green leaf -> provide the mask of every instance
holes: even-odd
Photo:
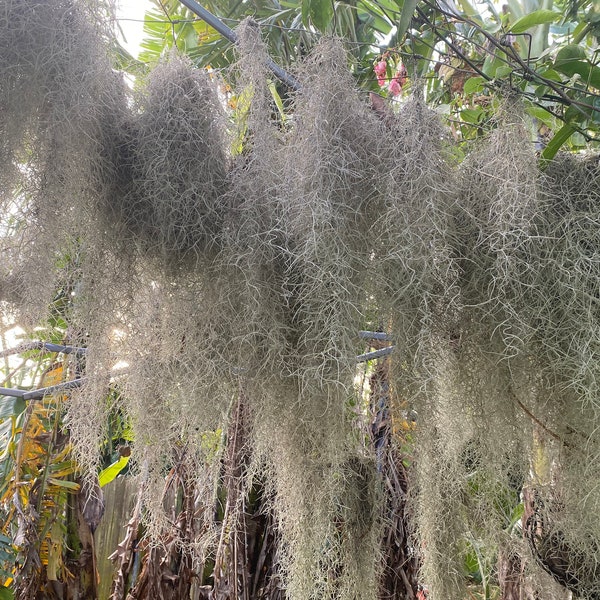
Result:
[[[572,44],[562,47],[558,52],[555,61],[555,68],[563,67],[572,63],[575,61],[585,60],[586,56],[585,51],[581,46]]]
[[[3,444],[7,444],[9,440],[13,437],[14,429],[14,425],[13,420],[8,420],[5,422],[0,424],[0,441]]]
[[[567,123],[554,135],[542,153],[541,157],[544,162],[552,160],[563,145],[575,131],[575,128],[571,125]]]
[[[476,552],[473,549],[469,543],[469,551],[464,554],[464,564],[466,572],[473,580],[480,582],[481,580],[480,567]]]
[[[513,70],[512,66],[510,65],[503,64],[498,67],[495,72],[495,78],[503,78],[508,76]]]
[[[308,28],[310,25],[309,19],[310,13],[310,0],[303,0],[301,6],[301,13],[302,23],[305,28]]]
[[[484,113],[484,109],[478,108],[480,109],[463,109],[460,114],[463,121],[468,123],[475,124],[479,123],[481,118]]]
[[[0,587],[0,600],[14,600],[14,595],[13,591],[6,587]]]
[[[430,59],[433,52],[433,45],[427,34],[420,37],[416,37],[410,42],[415,56],[419,56],[424,57],[417,61],[417,70],[419,75],[425,75],[428,71],[430,64]]]
[[[236,104],[233,112],[234,122],[238,125],[235,129],[237,135],[234,136],[231,147],[231,151],[234,156],[239,155],[243,152],[245,139],[247,131],[247,119],[252,100],[254,93],[254,89],[250,86],[248,86],[239,93],[236,100]]]
[[[510,28],[510,32],[516,34],[523,33],[532,27],[553,22],[558,20],[562,17],[560,13],[544,9],[540,9],[524,16],[518,19]]]
[[[467,0],[457,0],[457,4],[461,9],[469,18],[474,19],[481,20],[481,16],[478,10]]]
[[[7,397],[0,397],[0,420],[18,416],[25,410],[26,406],[26,402],[21,398],[10,397],[6,396]]]
[[[80,487],[78,483],[72,481],[55,478],[51,477],[48,479],[48,483],[55,486],[64,488],[75,492],[79,491]]]
[[[555,117],[541,106],[529,106],[526,108],[526,112],[533,117],[546,125],[551,129],[554,125]]]
[[[369,0],[362,0],[359,6],[357,4],[356,12],[368,25],[369,28],[374,28],[385,36],[388,35],[393,25],[387,17],[385,11],[396,12],[396,4],[385,0],[376,0],[372,2]],[[336,4],[336,11],[339,11],[339,4]],[[384,10],[381,8],[385,3]]]
[[[589,63],[586,58],[585,51],[579,45],[568,45],[561,49],[557,54],[554,65],[556,70],[570,77],[579,75],[581,83],[591,86],[595,88],[600,88],[600,68]]]
[[[505,64],[501,59],[494,55],[488,54],[485,59],[482,68],[482,70],[486,76],[493,78],[496,77],[496,71]]]
[[[591,115],[591,111],[575,105],[570,105],[564,113],[564,117],[565,121],[569,122],[584,123]]]
[[[193,26],[198,36],[199,44],[205,44],[216,39],[220,39],[220,35],[211,27],[203,21],[194,21]]]
[[[417,5],[417,0],[404,0],[400,16],[397,27],[397,36],[398,40],[401,40],[408,29],[409,26]]]
[[[178,34],[178,41],[183,42],[185,52],[189,52],[198,46],[198,35],[192,23],[183,23]]]
[[[578,98],[580,103],[577,105],[573,104],[567,108],[564,114],[565,121],[570,122],[575,122],[583,124],[582,128],[589,124],[590,119],[594,122],[600,122],[600,98],[593,96],[583,95]]]
[[[473,77],[467,80],[464,84],[463,90],[465,94],[470,95],[468,94],[478,93],[484,90],[486,81],[482,76],[476,76],[478,77]]]
[[[286,119],[285,111],[282,100],[277,90],[276,85],[272,80],[269,80],[268,85],[272,97],[278,110],[282,123],[285,123]]]
[[[552,69],[545,69],[547,70],[540,71],[539,74],[542,78],[543,77],[548,80],[556,82],[562,82],[562,79],[560,75],[556,70]]]
[[[331,23],[333,16],[333,7],[332,0],[304,0],[303,5],[303,15],[304,13],[304,4],[308,4],[308,12],[311,21],[318,30],[324,33]]]
[[[115,479],[119,474],[127,465],[131,456],[122,456],[115,462],[110,465],[104,469],[99,473],[99,484],[101,488],[106,485]]]
[[[510,517],[510,521],[508,529],[510,533],[519,521],[520,522],[524,513],[524,506],[523,502],[521,502],[515,506]]]

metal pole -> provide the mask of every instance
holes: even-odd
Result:
[[[7,396],[21,398],[25,400],[34,400],[43,398],[45,396],[54,394],[81,387],[86,380],[82,378],[69,381],[52,386],[29,391],[10,388],[0,388],[0,396]]]
[[[386,356],[390,355],[395,350],[395,346],[389,346],[384,348],[363,354],[356,357],[356,362],[365,362]]]
[[[393,336],[389,334],[383,332],[379,332],[362,330],[358,332],[361,339],[371,339],[376,340],[391,341],[393,340]]]
[[[45,396],[65,392],[69,390],[81,387],[86,380],[85,378],[80,378],[44,388],[29,391],[10,388],[0,388],[0,396],[5,396],[21,398],[25,400],[34,400],[43,398]],[[357,363],[370,361],[390,355],[395,350],[395,346],[390,346],[381,349],[356,356]]]
[[[31,350],[37,350],[69,354],[73,353],[79,355],[86,353],[86,348],[61,345],[40,341],[36,341],[32,342],[26,342],[15,347],[4,350],[0,352],[0,358],[10,356]]]
[[[180,0],[180,2],[223,36],[230,41],[235,44],[237,43],[237,36],[235,32],[221,21],[220,19],[211,13],[194,0]],[[267,67],[284,83],[297,92],[301,88],[300,84],[297,80],[269,58],[267,60]]]

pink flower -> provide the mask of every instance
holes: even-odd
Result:
[[[374,66],[374,70],[375,74],[379,77],[385,77],[387,68],[387,64],[385,60],[381,60]]]
[[[400,80],[398,76],[395,76],[390,82],[388,90],[389,90],[390,95],[394,97],[399,95],[400,94],[402,90],[402,86]]]
[[[386,78],[387,64],[385,60],[382,60],[376,63],[374,67],[374,71],[377,76],[377,80],[380,87],[385,86],[386,82]]]

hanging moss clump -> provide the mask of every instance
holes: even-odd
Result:
[[[531,366],[535,369],[536,401],[532,410],[544,418],[536,428],[535,445],[537,459],[532,461],[533,476],[530,485],[535,512],[529,524],[535,558],[546,571],[563,573],[563,577],[571,580],[571,590],[581,598],[594,598],[600,593],[598,565],[598,524],[594,516],[599,509],[597,461],[599,448],[598,426],[598,358],[600,350],[598,296],[598,245],[600,226],[597,188],[600,174],[597,156],[558,156],[546,169],[540,192],[544,206],[536,215],[538,237],[528,260],[530,267],[527,291],[521,314],[530,331]]]
[[[111,202],[120,181],[118,159],[122,141],[121,126],[128,112],[125,87],[120,77],[112,69],[106,42],[111,35],[102,8],[68,0],[41,2],[6,0],[0,4],[0,188],[0,294],[7,312],[18,311],[17,322],[25,327],[45,326],[50,319],[63,333],[66,344],[88,347],[88,385],[78,393],[69,420],[79,459],[93,476],[98,463],[98,450],[105,433],[105,404],[109,371],[114,362],[108,340],[123,304],[123,281],[127,279],[128,259],[118,235],[115,240],[98,219],[98,209]],[[82,359],[70,365],[69,376],[81,375]]]
[[[267,54],[256,24],[248,18],[238,26],[239,59],[233,70],[236,99],[240,117],[239,126],[233,133],[234,158],[229,178],[230,190],[222,199],[226,212],[223,233],[223,250],[216,262],[224,299],[215,309],[224,311],[222,318],[229,359],[246,387],[250,385],[249,396],[258,400],[266,393],[272,378],[279,378],[287,371],[284,361],[289,332],[289,316],[285,300],[282,296],[287,260],[287,243],[280,205],[283,180],[280,166],[285,124],[273,118],[273,100],[267,84]]]
[[[379,524],[377,513],[378,484],[373,460],[361,455],[353,430],[350,410],[354,393],[352,381],[357,350],[357,332],[363,322],[367,299],[363,285],[368,267],[368,235],[373,216],[378,135],[382,126],[357,93],[345,67],[347,57],[339,45],[328,41],[316,47],[298,76],[303,86],[293,102],[294,128],[285,139],[282,155],[283,183],[279,191],[288,254],[283,291],[289,317],[286,368],[279,393],[268,393],[256,423],[256,445],[265,453],[268,476],[273,482],[276,512],[281,522],[284,545],[282,567],[286,576],[286,590],[291,598],[375,598]],[[361,117],[354,121],[349,120],[348,105]],[[343,507],[361,507],[361,516]]]
[[[129,171],[127,192],[122,195],[118,205],[111,207],[140,244],[142,251],[168,261],[197,260],[213,255],[219,250],[223,213],[222,196],[225,192],[228,161],[226,153],[224,116],[215,83],[207,72],[195,69],[189,60],[177,54],[172,54],[160,62],[151,72],[139,90],[134,118],[127,128],[127,142],[123,148],[123,167]]]
[[[79,253],[82,245],[100,243],[103,233],[87,226],[95,204],[113,191],[117,179],[115,158],[120,140],[119,127],[127,108],[122,80],[112,71],[107,55],[105,38],[108,34],[100,25],[105,18],[101,11],[76,2],[55,0],[42,3],[7,0],[0,5],[0,59],[2,66],[0,89],[0,169],[2,181],[2,262],[0,266],[2,297],[21,307],[21,322],[35,322],[55,295],[58,287],[67,285],[72,261],[63,262],[64,252]]]
[[[541,174],[521,108],[509,97],[488,132],[457,165],[450,136],[417,93],[381,119],[356,88],[341,43],[324,38],[296,70],[302,88],[291,94],[269,81],[267,49],[253,20],[238,28],[239,61],[231,73],[236,106],[227,119],[216,74],[197,71],[187,59],[171,53],[130,93],[111,68],[100,11],[74,0],[0,0],[0,293],[3,304],[28,326],[41,325],[49,314],[70,344],[87,347],[86,357],[69,366],[74,376],[86,375],[81,389],[72,392],[66,419],[88,480],[96,477],[107,412],[118,408],[135,433],[134,461],[140,476],[150,544],[169,541],[201,565],[213,551],[225,565],[223,546],[217,551],[213,515],[221,465],[214,446],[243,401],[244,442],[243,457],[228,536],[238,540],[244,497],[261,484],[265,506],[275,517],[280,542],[276,570],[289,600],[365,600],[377,598],[381,538],[386,518],[382,475],[367,439],[365,399],[354,389],[360,329],[381,329],[395,338],[391,384],[398,401],[388,424],[392,428],[412,411],[417,425],[409,425],[414,553],[422,556],[422,577],[432,600],[463,600],[474,554],[492,582],[502,577],[496,559],[509,555],[533,593],[558,599],[558,582],[584,599],[598,597],[600,537],[598,370],[600,365],[598,158],[559,157]],[[175,530],[162,489],[167,471],[185,459],[186,471],[179,481],[197,490],[205,506],[197,537]]]

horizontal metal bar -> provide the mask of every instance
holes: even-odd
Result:
[[[61,345],[50,343],[42,342],[38,342],[40,350],[68,354],[74,353],[75,354],[82,355],[87,352],[87,348],[81,347],[69,346]]]
[[[0,388],[0,395],[3,396],[7,396],[21,398],[27,393],[26,390],[21,390],[9,388]]]
[[[28,392],[21,397],[26,400],[31,400],[40,399],[47,395],[51,395],[62,392],[81,387],[85,381],[85,378],[78,379],[69,381],[44,388],[42,388]]]
[[[10,388],[0,388],[0,396],[7,396],[21,398],[25,400],[34,400],[43,398],[45,396],[64,392],[81,387],[85,382],[87,378],[80,378],[51,386],[29,391]],[[389,346],[384,348],[356,356],[357,363],[370,361],[390,355],[395,350],[395,346]],[[232,371],[236,374],[241,374],[242,369],[233,368]]]
[[[386,356],[391,354],[395,350],[396,346],[389,346],[384,348],[363,354],[356,357],[356,362],[365,362]]]
[[[86,353],[87,349],[80,347],[62,345],[39,341],[35,341],[31,342],[27,342],[0,352],[0,358],[11,356],[32,350],[37,350],[60,353],[82,355]]]
[[[383,332],[379,332],[362,330],[358,332],[361,339],[366,339],[381,340],[390,341],[394,338],[391,335]]]
[[[80,379],[72,380],[44,388],[29,391],[10,388],[0,388],[0,396],[7,396],[21,398],[25,400],[34,400],[43,398],[45,396],[63,392],[81,387],[85,381],[85,377]]]

